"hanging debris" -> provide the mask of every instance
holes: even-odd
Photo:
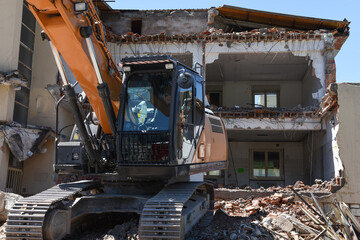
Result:
[[[48,137],[54,136],[54,132],[49,129],[29,128],[20,127],[22,126],[15,124],[9,125],[0,125],[0,144],[2,147],[5,141],[15,158],[19,160],[19,161],[23,161],[31,157],[42,149],[43,144],[47,141]]]
[[[16,87],[22,86],[27,87],[28,81],[22,74],[17,71],[12,71],[6,73],[0,72],[0,84],[6,85],[10,85]]]

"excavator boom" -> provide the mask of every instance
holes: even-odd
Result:
[[[106,133],[111,133],[110,125],[105,110],[104,106],[97,89],[98,81],[96,70],[93,65],[86,40],[82,35],[80,31],[81,28],[91,27],[93,34],[89,37],[92,43],[100,73],[103,80],[109,86],[111,99],[115,114],[117,114],[119,106],[119,96],[121,89],[121,76],[106,45],[103,27],[95,8],[91,0],[85,0],[81,3],[87,3],[87,12],[77,12],[75,8],[75,1],[67,0],[28,0],[29,8],[52,43],[56,48],[69,67],[71,71],[87,96],[105,134]]]

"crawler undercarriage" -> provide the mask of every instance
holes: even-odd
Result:
[[[157,183],[120,183],[86,180],[77,182],[60,184],[33,196],[19,200],[11,210],[5,227],[7,239],[33,240],[38,239],[60,239],[72,233],[72,227],[87,214],[94,214],[114,212],[122,213],[129,212],[140,214],[139,229],[139,235],[141,239],[183,239],[186,234],[202,217],[211,218],[213,211],[213,186],[200,182],[180,182],[167,185],[157,193],[145,192],[139,194],[139,186],[143,189],[156,189]],[[122,193],[121,189],[127,190]],[[153,186],[151,188],[145,186]]]

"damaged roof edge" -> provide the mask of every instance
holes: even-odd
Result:
[[[95,6],[96,7],[101,11],[109,11],[113,10],[111,6],[109,5],[108,4],[108,3],[103,0],[93,0],[93,3]]]
[[[253,22],[263,24],[273,25],[295,29],[306,30],[331,29],[335,29],[342,33],[347,33],[349,29],[350,22],[345,19],[342,21],[324,19],[307,17],[292,15],[270,12],[255,10],[226,5],[222,5],[224,6],[217,8],[220,16],[237,19],[242,21]]]

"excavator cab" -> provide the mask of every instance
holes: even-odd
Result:
[[[147,57],[134,57],[122,59],[122,68],[124,72],[124,82],[123,93],[120,100],[121,104],[117,119],[118,125],[117,158],[119,171],[134,172],[133,176],[145,176],[167,178],[171,175],[176,176],[181,172],[189,174],[183,167],[186,163],[191,163],[193,154],[204,125],[205,112],[204,107],[204,82],[200,75],[178,61],[168,56],[151,56]],[[143,166],[161,166],[150,173]],[[126,165],[132,165],[131,170]]]
[[[117,133],[114,139],[108,136],[106,145],[114,145],[116,154],[106,155],[106,148],[99,144],[99,155],[98,168],[89,168],[87,158],[81,142],[77,141],[57,144],[58,154],[56,168],[60,173],[69,173],[83,171],[83,173],[101,173],[101,168],[109,172],[109,168],[123,176],[145,179],[167,179],[182,176],[189,175],[189,165],[192,161],[201,134],[204,128],[205,117],[204,98],[204,81],[198,73],[172,58],[164,55],[163,56],[130,57],[122,60],[123,80],[123,86],[121,94],[119,92],[120,104],[116,119]],[[104,133],[100,132],[96,139],[106,139]]]

